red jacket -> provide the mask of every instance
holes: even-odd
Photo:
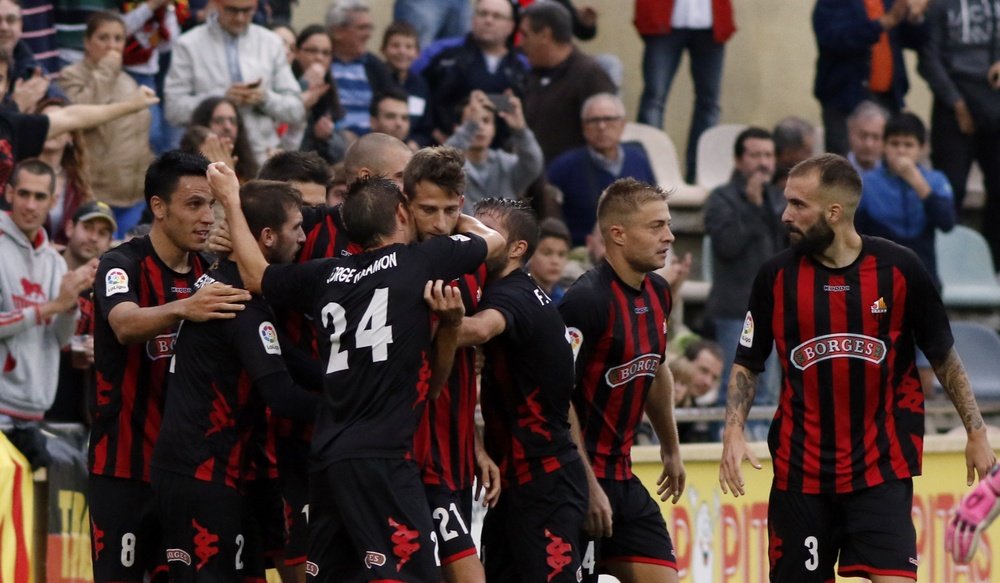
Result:
[[[672,31],[671,21],[675,0],[636,0],[634,24],[640,35],[666,35]],[[725,43],[736,31],[731,0],[711,0],[713,17],[713,32],[714,40],[719,43]]]

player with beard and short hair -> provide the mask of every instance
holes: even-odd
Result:
[[[561,315],[555,305],[523,267],[537,246],[539,235],[538,221],[529,207],[518,201],[489,198],[477,204],[476,216],[507,238],[506,253],[490,264],[487,288],[477,313],[464,319],[459,339],[460,346],[482,344],[485,353],[481,399],[484,421],[486,450],[500,465],[503,493],[495,507],[488,511],[483,528],[483,554],[488,581],[580,581],[581,572],[583,525],[587,510],[587,484],[585,471],[570,432],[568,415],[573,385],[573,353]]]
[[[155,160],[146,171],[145,197],[154,221],[149,235],[131,240],[106,253],[100,260],[95,287],[95,362],[97,377],[95,393],[90,401],[92,421],[88,467],[90,471],[89,496],[95,581],[143,581],[144,575],[161,564],[160,527],[150,485],[150,462],[163,414],[166,376],[177,328],[182,320],[198,321],[234,318],[251,296],[247,291],[216,283],[194,290],[194,284],[208,268],[209,262],[201,253],[214,220],[211,196],[205,174],[209,162],[201,155],[170,151]]]
[[[213,165],[210,176],[215,194],[225,206],[231,224],[235,255],[244,282],[252,292],[262,291],[269,301],[307,313],[317,322],[325,371],[324,388],[312,442],[309,487],[310,549],[306,572],[317,581],[370,578],[398,581],[439,581],[441,577],[436,563],[433,525],[417,466],[411,459],[414,432],[433,382],[427,360],[431,334],[430,315],[426,302],[430,280],[452,281],[503,250],[503,238],[471,217],[460,217],[456,234],[413,244],[415,229],[403,195],[390,180],[374,176],[354,183],[340,212],[352,239],[365,250],[362,254],[295,265],[268,266],[250,236],[238,204],[235,175],[223,165]],[[459,321],[443,322],[438,331],[456,335]],[[436,294],[442,294],[442,283],[436,283]]]
[[[644,411],[658,437],[663,468],[657,481],[659,497],[677,502],[686,484],[673,412],[673,378],[664,362],[667,338],[667,319],[673,303],[668,283],[653,271],[664,267],[673,238],[666,191],[628,177],[611,183],[598,200],[597,218],[606,247],[606,258],[586,273],[566,292],[559,309],[566,323],[576,359],[576,381],[571,418],[580,428],[579,450],[585,457],[590,499],[586,530],[592,537],[583,552],[583,576],[585,581],[597,581],[597,567],[627,583],[677,580],[675,552],[659,507],[632,471],[630,453]]]
[[[765,262],[755,280],[730,379],[720,474],[722,490],[738,496],[746,493],[741,467],[744,459],[761,468],[746,442],[744,427],[759,375],[773,343],[785,376],[768,441],[774,472],[768,508],[770,576],[776,582],[818,582],[833,580],[835,562],[841,577],[867,577],[875,583],[895,583],[917,579],[916,535],[911,518],[914,476],[920,475],[924,427],[924,396],[914,360],[916,346],[924,352],[963,422],[969,439],[965,451],[970,486],[977,472],[982,479],[996,461],[975,397],[955,348],[946,312],[930,275],[914,252],[887,240],[858,234],[853,223],[863,188],[860,176],[845,158],[830,153],[805,160],[791,170],[784,194],[787,205],[782,217],[794,246]]]
[[[262,297],[256,294],[234,319],[185,323],[179,330],[170,369],[170,385],[163,422],[151,463],[154,493],[161,516],[166,555],[172,581],[194,581],[207,575],[224,582],[265,575],[258,557],[267,549],[256,520],[248,516],[248,506],[257,503],[250,495],[251,467],[257,459],[261,428],[266,430],[265,405],[278,414],[311,422],[319,399],[298,387],[287,372],[270,307]],[[273,264],[292,263],[303,240],[300,192],[286,183],[254,180],[240,188],[241,206],[262,254]],[[217,282],[239,288],[243,286],[235,262],[221,258],[194,285],[198,288]],[[216,553],[206,554],[204,541],[216,536]],[[261,480],[259,465],[254,473],[257,481]]]

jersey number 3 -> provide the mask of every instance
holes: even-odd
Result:
[[[378,288],[374,292],[371,300],[357,327],[355,335],[355,348],[372,347],[372,362],[386,361],[388,357],[388,345],[393,342],[391,325],[387,326],[388,300],[388,288]],[[347,330],[347,313],[341,304],[330,302],[321,311],[322,321],[325,327],[334,329],[330,335],[330,355],[326,372],[328,374],[349,369],[348,350],[341,350],[341,335]]]

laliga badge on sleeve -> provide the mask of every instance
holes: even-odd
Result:
[[[106,273],[105,292],[106,297],[121,293],[127,293],[129,290],[129,282],[127,273],[122,268],[113,268]]]
[[[272,323],[265,321],[259,325],[259,336],[265,351],[268,354],[281,355],[281,350],[276,330]]]
[[[747,348],[751,348],[753,344],[754,332],[754,323],[752,315],[748,310],[744,323],[740,338],[740,345],[741,345]]]

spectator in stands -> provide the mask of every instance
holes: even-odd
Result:
[[[93,331],[93,300],[88,290],[76,297],[80,315],[77,321],[74,334],[68,346],[64,347],[60,355],[59,376],[55,399],[52,405],[45,414],[45,419],[49,421],[72,423],[86,423],[86,397],[94,384],[93,370],[94,354]],[[93,201],[79,207],[70,217],[62,234],[67,243],[62,255],[69,271],[75,270],[100,256],[110,248],[113,233],[118,229],[111,209],[106,203]]]
[[[572,32],[574,37],[582,41],[592,40],[597,34],[597,26],[598,14],[596,10],[593,6],[585,5],[578,8],[574,5],[573,0],[552,0],[565,7],[570,13],[572,21]],[[522,9],[532,4],[537,0],[512,0],[512,2],[516,2]]]
[[[903,48],[919,49],[926,37],[927,29],[922,19],[928,0],[818,0],[811,17],[819,51],[814,92],[821,105],[827,152],[846,155],[849,148],[846,123],[848,115],[864,100],[872,100],[892,112],[901,111],[909,85],[902,53]]]
[[[644,47],[642,64],[643,90],[639,105],[638,122],[662,129],[667,98],[684,51],[688,53],[695,94],[695,104],[688,137],[685,177],[686,182],[694,184],[698,140],[703,131],[717,124],[720,113],[720,98],[725,44],[735,31],[731,0],[636,0],[634,24],[642,38]]]
[[[331,172],[329,167],[322,158],[313,152],[286,151],[277,154],[268,159],[262,167],[257,178],[264,180],[279,180],[287,182],[300,192],[303,204],[309,206],[318,206],[325,205],[327,200],[327,188],[331,181]]]
[[[382,93],[373,96],[370,108],[370,121],[371,131],[388,134],[405,142],[414,150],[420,147],[415,141],[410,140],[410,123],[408,97],[403,90],[396,87],[390,87]]]
[[[750,127],[739,134],[734,145],[734,169],[730,182],[714,189],[706,200],[704,221],[706,235],[710,238],[712,250],[711,260],[713,279],[705,309],[705,316],[725,354],[722,378],[718,402],[725,405],[729,369],[742,331],[751,289],[758,270],[765,261],[786,246],[785,230],[780,219],[786,203],[781,190],[771,183],[775,170],[775,142],[770,133],[760,128]],[[775,404],[780,376],[776,359],[774,353],[759,381],[755,404]]]
[[[331,4],[326,16],[326,26],[332,40],[332,76],[337,86],[346,117],[337,125],[357,136],[370,132],[370,121],[369,110],[372,98],[395,84],[386,65],[373,54],[367,51],[366,46],[374,27],[367,0],[337,0]]]
[[[99,105],[73,105],[41,115],[27,115],[0,108],[0,184],[5,184],[16,162],[40,154],[46,140],[69,131],[92,128],[144,109],[157,101],[154,94],[144,87],[132,96],[130,101]],[[9,54],[0,47],[0,101],[6,92],[6,82],[10,60]]]
[[[534,3],[524,11],[519,30],[522,36],[522,48],[532,67],[525,91],[524,105],[528,125],[536,132],[546,160],[551,161],[567,150],[584,145],[583,125],[578,114],[587,98],[599,93],[614,93],[616,88],[599,64],[576,48],[573,42],[570,14],[562,5],[549,2]],[[575,232],[573,223],[568,221],[576,243],[582,240],[582,235]]]
[[[676,378],[680,377],[681,383],[675,383],[675,407],[691,408],[715,405],[716,395],[723,368],[723,350],[718,344],[709,340],[700,339],[690,343],[685,348],[683,354],[672,359],[669,366]],[[687,443],[718,441],[718,437],[712,434],[712,423],[702,422],[678,422],[679,441]]]
[[[83,133],[87,149],[92,156],[88,167],[91,186],[96,197],[112,206],[119,229],[115,234],[116,239],[122,238],[125,232],[139,222],[146,205],[142,194],[145,171],[154,157],[149,145],[151,114],[147,109]],[[72,102],[84,104],[99,104],[125,101],[139,89],[136,81],[122,69],[123,50],[125,46],[125,25],[118,13],[98,12],[89,17],[84,42],[85,54],[84,59],[63,69],[58,82]]]
[[[886,123],[890,116],[886,109],[873,102],[867,100],[859,104],[848,118],[847,123],[850,148],[847,158],[858,172],[862,174],[881,165],[883,154],[883,136]]]
[[[278,145],[279,139],[276,128],[279,123],[302,123],[305,117],[300,89],[285,59],[285,50],[281,40],[275,33],[250,22],[257,0],[216,0],[218,11],[209,17],[206,23],[198,26],[181,36],[174,49],[171,66],[166,78],[164,89],[167,119],[175,125],[187,125],[196,106],[208,97],[224,94],[228,100],[239,108],[246,126],[246,133],[258,164]]]
[[[65,132],[47,140],[38,158],[49,165],[56,175],[53,203],[45,227],[51,241],[58,245],[64,245],[68,242],[66,226],[70,223],[75,212],[80,206],[92,200],[93,196],[89,179],[89,157],[82,131]],[[49,114],[64,107],[63,101],[47,99],[40,102],[40,113]]]
[[[393,22],[385,31],[381,48],[381,52],[390,70],[393,80],[408,94],[408,105],[411,129],[410,137],[421,146],[433,145],[431,134],[433,127],[430,108],[430,89],[422,75],[411,73],[410,68],[417,57],[420,49],[417,32],[407,22]]]
[[[259,169],[250,140],[253,139],[246,130],[242,110],[226,97],[209,97],[199,104],[192,113],[190,122],[192,126],[205,126],[219,139],[220,145],[227,149],[232,159],[233,165],[231,166],[242,181],[254,179]],[[222,161],[229,162],[223,154],[214,153],[205,156],[212,161]]]
[[[783,190],[790,170],[798,163],[810,157],[815,153],[816,133],[814,126],[807,121],[797,116],[788,116],[778,121],[773,132],[773,137],[775,164],[771,180],[779,189]]]
[[[4,105],[16,106],[18,111],[25,113],[35,113],[37,103],[46,96],[55,97],[63,97],[62,92],[50,84],[49,77],[58,71],[50,71],[38,61],[23,36],[22,22],[24,18],[19,0],[0,0],[0,48],[5,49],[12,57],[11,74],[6,83],[7,97]]]
[[[855,223],[859,233],[883,237],[910,248],[917,254],[939,287],[934,243],[936,230],[949,231],[955,226],[956,216],[952,189],[945,175],[920,163],[926,136],[925,127],[918,117],[911,113],[901,113],[893,116],[886,125],[884,137],[885,149],[883,165],[862,175],[863,194],[855,216]]]
[[[302,131],[301,149],[316,152],[328,162],[333,163],[342,159],[347,146],[345,138],[335,127],[335,122],[343,118],[344,112],[341,106],[337,88],[331,75],[332,51],[332,40],[322,25],[310,25],[301,31],[296,39],[295,59],[292,65],[292,70],[302,89],[302,96],[306,112],[305,126]]]
[[[417,31],[419,45],[424,47],[428,46],[436,39],[464,36],[468,31],[470,24],[470,4],[468,0],[395,0],[393,14],[393,21],[409,23]]]
[[[561,285],[560,281],[568,260],[568,254],[571,247],[571,240],[569,231],[565,223],[558,219],[549,217],[539,222],[539,236],[537,246],[527,266],[529,273],[538,285],[550,298],[553,302],[558,303],[565,293],[566,288]]]
[[[49,0],[19,0],[22,9],[21,20],[22,38],[44,70],[49,72],[50,77],[57,73],[61,68],[56,37],[53,3]]]
[[[286,52],[286,60],[291,66],[295,58],[296,40],[297,36],[293,28],[287,24],[272,24],[269,29],[281,38]]]
[[[508,43],[515,26],[513,7],[509,0],[476,0],[471,31],[460,43],[440,51],[422,72],[430,88],[434,127],[438,132],[437,138],[442,141],[451,133],[459,122],[458,117],[459,105],[476,89],[488,94],[500,94],[511,88],[518,96],[522,96],[526,80],[527,68],[517,53],[509,48]]]
[[[599,93],[590,97],[584,102],[576,123],[582,126],[586,145],[567,151],[550,162],[547,171],[548,180],[563,192],[563,213],[571,233],[574,245],[581,245],[592,229],[596,218],[597,200],[605,188],[619,178],[631,177],[644,182],[655,183],[655,178],[647,156],[641,145],[621,142],[625,124],[625,106],[617,96],[607,93]]]
[[[0,276],[0,338],[0,360],[4,361],[3,389],[0,393],[0,419],[40,420],[54,400],[58,379],[58,368],[52,365],[57,362],[60,348],[69,342],[78,315],[77,296],[93,285],[97,265],[95,260],[73,271],[67,271],[66,263],[50,243],[43,227],[52,201],[55,177],[50,167],[36,158],[20,162],[14,170],[11,182],[6,185],[5,198],[11,209],[9,213],[0,213]]]
[[[994,271],[1000,271],[1000,92],[1000,5],[986,2],[975,3],[953,0],[936,0],[927,12],[929,36],[921,52],[919,71],[927,81],[935,97],[931,120],[931,159],[935,168],[946,175],[954,191],[955,207],[960,209],[965,198],[967,181],[973,160],[977,161],[983,173],[986,200],[982,216],[983,233],[990,245],[994,262]]]
[[[445,144],[465,151],[466,187],[464,201],[464,212],[471,214],[476,204],[483,199],[490,197],[520,199],[531,183],[541,175],[544,165],[541,149],[531,129],[527,127],[522,109],[521,101],[510,91],[505,95],[506,108],[498,109],[482,91],[475,90],[469,97],[468,102],[463,108],[462,122]],[[511,133],[512,152],[489,148],[495,135],[497,116],[505,121]]]

